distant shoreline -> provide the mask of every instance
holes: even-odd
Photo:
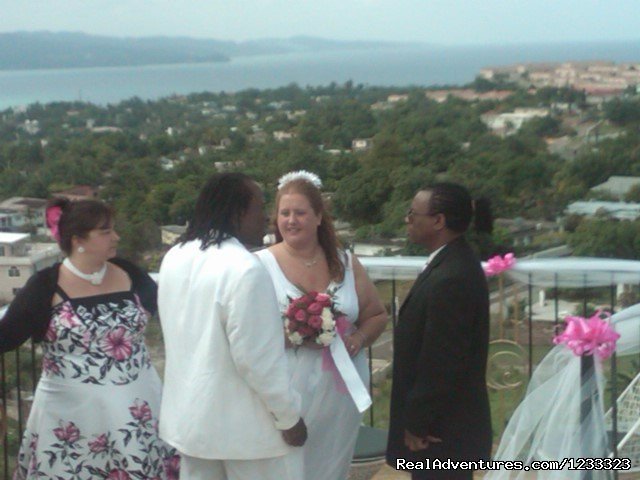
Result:
[[[156,62],[146,63],[98,65],[84,65],[62,66],[45,66],[37,67],[11,68],[0,66],[0,72],[5,73],[30,73],[58,71],[89,70],[110,69],[144,68],[147,67],[172,67],[184,65],[192,65],[224,63],[232,62],[235,59],[229,58],[217,60],[184,61],[164,62],[160,63]]]
[[[145,100],[202,92],[237,92],[248,89],[270,89],[284,87],[293,83],[301,87],[343,84],[349,81],[356,85],[402,88],[447,87],[464,85],[473,81],[483,68],[525,63],[606,60],[617,62],[640,62],[640,41],[629,45],[617,43],[574,45],[569,46],[491,47],[486,46],[445,48],[413,45],[374,49],[349,48],[310,52],[306,50],[292,52],[235,56],[224,62],[202,62],[151,64],[143,66],[110,66],[85,68],[0,70],[0,110],[15,106],[64,101],[81,101],[102,105],[119,102],[135,97]]]
[[[28,32],[0,33],[0,68],[1,72],[121,67],[138,67],[172,65],[191,65],[206,63],[227,63],[232,60],[249,57],[262,57],[283,54],[299,54],[316,55],[333,52],[348,51],[416,50],[439,54],[456,54],[467,51],[487,52],[492,51],[503,51],[508,56],[512,56],[515,50],[556,52],[565,49],[567,60],[579,61],[583,58],[571,58],[571,52],[589,52],[593,49],[610,50],[630,49],[638,52],[637,58],[628,60],[640,62],[640,39],[627,42],[615,41],[598,41],[551,43],[445,45],[410,42],[342,41],[301,36],[283,39],[267,39],[239,42],[181,37],[146,37],[134,38],[101,36],[79,33]],[[495,65],[483,65],[490,68]]]
[[[405,47],[416,46],[411,43],[335,41],[308,37],[293,37],[289,39],[270,39],[242,42],[237,42],[181,37],[151,37],[129,38],[102,36],[73,32],[57,32],[40,31],[26,32],[0,33],[0,71],[14,71],[75,68],[116,67],[131,67],[155,65],[188,64],[219,62],[226,62],[233,58],[286,53],[306,52],[311,53],[354,48],[366,50],[367,49]]]

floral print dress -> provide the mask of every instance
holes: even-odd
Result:
[[[150,361],[144,341],[144,332],[148,319],[137,295],[132,291],[128,291],[71,299],[58,287],[57,293],[64,300],[54,307],[52,318],[43,344],[43,369],[23,438],[14,479],[49,479],[64,480],[107,479],[111,480],[150,479],[172,480],[178,478],[179,458],[174,450],[159,439],[157,426],[161,395],[161,382]]]

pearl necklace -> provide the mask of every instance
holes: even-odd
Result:
[[[107,265],[106,261],[101,269],[91,274],[87,274],[79,270],[71,261],[68,257],[64,259],[63,264],[71,273],[80,278],[89,282],[93,285],[100,285],[103,280],[107,270]]]

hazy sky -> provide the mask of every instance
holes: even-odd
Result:
[[[640,0],[0,0],[0,33],[22,30],[81,31],[88,33],[121,36],[183,36],[235,40],[306,35],[345,40],[415,41],[453,45],[486,43],[501,44],[602,40],[640,40]]]

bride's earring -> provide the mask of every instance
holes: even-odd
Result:
[[[85,251],[85,250],[83,246],[79,246],[77,249],[77,252],[80,253],[84,253]]]

